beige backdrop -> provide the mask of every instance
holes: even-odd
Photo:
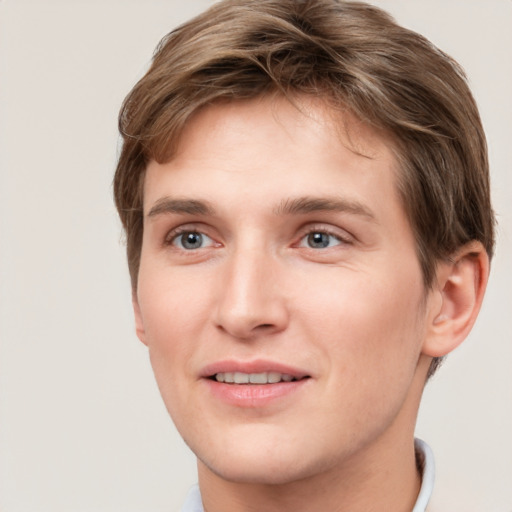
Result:
[[[119,224],[111,200],[111,180],[116,157],[116,115],[123,97],[145,69],[155,45],[172,27],[210,4],[208,0],[0,0],[0,512],[177,511],[188,486],[195,481],[195,461],[175,432],[158,395],[143,346],[137,340],[132,329],[129,287]],[[469,76],[487,128],[492,166],[494,201],[500,220],[499,243],[486,303],[476,328],[465,344],[452,355],[427,389],[417,431],[435,449],[438,471],[435,500],[451,512],[512,512],[512,180],[512,2],[508,0],[375,0],[376,4],[389,9],[401,23],[421,32],[461,62]]]

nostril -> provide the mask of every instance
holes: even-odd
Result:
[[[283,304],[266,302],[265,304],[254,304],[250,301],[246,301],[242,300],[235,304],[227,300],[219,305],[213,319],[215,324],[218,329],[240,340],[251,340],[257,337],[269,335],[282,331],[287,328],[288,318],[288,314],[286,309]]]

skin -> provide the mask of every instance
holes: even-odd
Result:
[[[454,348],[465,336],[476,316],[488,269],[480,246],[465,250],[452,263],[439,265],[439,280],[430,292],[424,289],[414,238],[395,188],[397,168],[390,140],[345,113],[333,118],[320,100],[300,99],[300,110],[282,98],[268,98],[214,105],[199,112],[187,125],[174,158],[168,163],[149,162],[144,187],[144,233],[138,284],[134,299],[137,334],[147,347],[162,397],[181,435],[198,457],[199,478],[205,511],[348,510],[352,512],[378,510],[411,511],[421,483],[415,467],[412,433],[430,359]],[[229,403],[216,395],[204,369],[219,362],[284,364],[308,376],[292,391],[267,402]]]

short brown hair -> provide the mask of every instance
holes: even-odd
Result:
[[[464,244],[473,240],[481,241],[491,257],[494,244],[494,218],[491,206],[486,142],[477,108],[460,66],[423,37],[400,26],[384,11],[364,3],[339,0],[224,0],[164,37],[156,50],[151,67],[126,98],[120,113],[119,124],[123,145],[114,180],[115,202],[126,232],[128,261],[133,289],[136,289],[143,230],[142,196],[145,169],[150,159],[163,163],[171,158],[185,123],[199,108],[217,101],[248,99],[276,91],[288,96],[297,94],[321,96],[334,108],[348,109],[361,120],[386,132],[393,138],[399,165],[398,188],[416,238],[417,250],[426,287],[433,285],[437,260],[447,257]]]

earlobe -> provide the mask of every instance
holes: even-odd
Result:
[[[146,345],[147,345],[146,339],[143,319],[138,299],[137,294],[134,289],[132,292],[132,304],[134,313],[136,334],[140,341]]]
[[[430,315],[427,333],[422,352],[426,355],[433,357],[442,357],[455,349],[468,335],[475,321],[481,306],[488,279],[489,269],[489,258],[484,248],[480,242],[471,242],[458,250],[449,261],[443,261],[438,265],[437,274],[437,282],[431,294]]]

